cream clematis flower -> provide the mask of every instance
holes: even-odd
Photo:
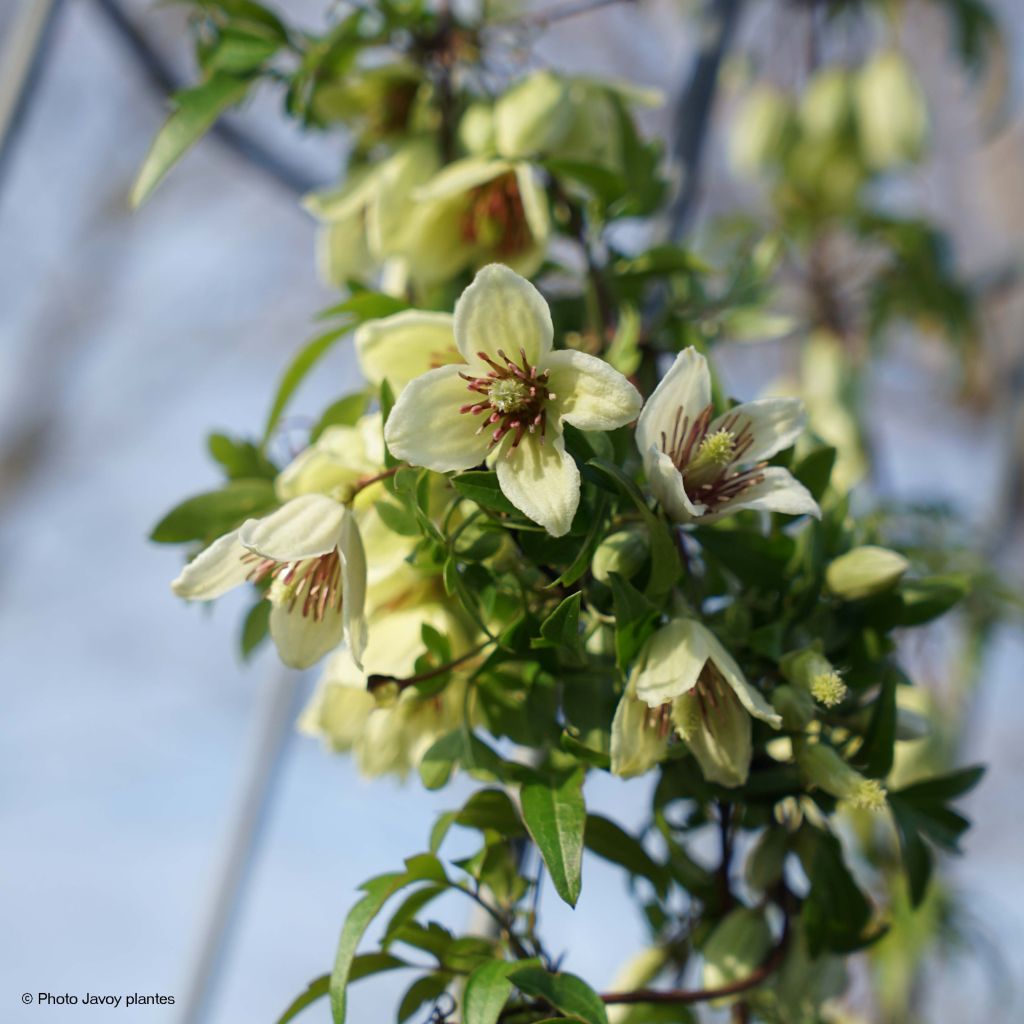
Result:
[[[820,518],[820,509],[809,492],[785,468],[766,465],[768,459],[794,443],[804,427],[803,407],[797,398],[765,398],[740,405],[713,419],[710,373],[705,358],[691,347],[682,351],[648,400],[638,420],[636,437],[651,491],[676,522],[711,522],[744,509],[760,509],[794,515],[810,514]]]
[[[547,252],[550,224],[547,201],[535,170],[528,162],[469,156],[450,165],[413,193],[414,205],[407,220],[406,229],[389,253],[402,260],[411,279],[422,287],[451,279],[464,271],[498,260],[527,276],[538,270]]]
[[[552,351],[553,329],[548,305],[534,286],[507,267],[495,264],[482,269],[457,302],[454,317],[455,340],[464,362],[430,370],[407,385],[392,410],[384,432],[389,448],[399,459],[440,472],[467,470],[492,455],[502,491],[517,508],[556,537],[567,534],[580,501],[579,469],[564,447],[563,424],[568,423],[582,430],[610,430],[632,421],[640,407],[640,395],[620,373],[598,358],[576,351]]]
[[[317,242],[317,259],[320,276],[329,284],[343,288],[350,278],[363,280],[385,261],[403,249],[416,205],[411,193],[431,178],[441,164],[432,142],[418,139],[408,142],[382,163],[354,171],[342,187],[311,194],[304,199],[304,207],[322,223]]]
[[[297,668],[309,667],[347,638],[354,658],[359,661],[366,643],[366,626],[363,613],[367,571],[365,555],[353,513],[342,504],[322,494],[308,494],[295,498],[264,518],[247,520],[241,527],[219,538],[185,567],[171,585],[177,595],[192,600],[211,600],[248,581],[273,580],[267,596],[272,603],[269,630],[284,663]]]
[[[613,722],[612,741],[613,772],[623,775],[638,774],[659,761],[665,752],[670,722],[696,758],[706,779],[730,788],[745,783],[752,755],[751,716],[779,729],[782,720],[762,695],[747,682],[739,666],[714,634],[693,618],[674,619],[654,633],[644,646]]]
[[[449,638],[455,658],[470,648],[462,622],[439,595],[421,586],[415,600],[400,608],[382,608],[371,619],[370,639],[360,670],[347,650],[342,649],[329,658],[315,693],[299,720],[300,732],[319,738],[334,751],[352,751],[362,775],[371,777],[386,774],[404,776],[417,767],[424,754],[437,739],[461,725],[465,707],[466,677],[456,673],[441,693],[426,696],[409,687],[392,704],[382,705],[367,688],[367,674],[382,674],[402,678],[414,675],[416,659],[422,654],[421,627],[426,622]]]
[[[384,318],[364,322],[355,332],[354,343],[361,371],[371,384],[380,385],[386,378],[396,397],[410,381],[433,368],[464,361],[455,343],[453,316],[448,313],[407,310]]]

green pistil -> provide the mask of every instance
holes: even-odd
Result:
[[[713,482],[720,474],[723,468],[732,462],[736,449],[736,440],[731,432],[723,429],[707,435],[701,442],[694,457],[685,469],[686,482],[692,487],[699,487]]]
[[[528,405],[531,398],[529,385],[515,378],[506,378],[495,381],[488,390],[488,400],[490,405],[499,412],[503,414],[509,414],[523,409]]]

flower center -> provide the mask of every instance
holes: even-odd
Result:
[[[490,248],[501,257],[511,257],[525,250],[530,245],[531,237],[515,173],[510,171],[471,190],[468,205],[462,216],[460,228],[463,240]]]
[[[461,414],[485,415],[477,433],[493,427],[490,446],[495,447],[508,433],[514,436],[507,453],[510,457],[525,435],[539,433],[542,444],[546,431],[546,404],[557,396],[547,388],[549,372],[529,363],[525,350],[521,348],[519,361],[512,360],[499,348],[497,355],[501,362],[480,351],[476,355],[491,369],[484,377],[475,377],[465,373],[459,374],[467,383],[467,388],[477,399],[460,407]]]
[[[687,495],[711,511],[733,500],[749,487],[763,479],[761,463],[742,471],[734,469],[755,441],[749,422],[741,422],[741,417],[735,414],[725,417],[717,430],[708,433],[714,407],[709,404],[692,421],[682,407],[677,408],[671,435],[661,432],[661,447],[682,475]]]
[[[254,564],[246,579],[258,583],[269,578],[276,584],[275,601],[288,605],[288,612],[292,611],[301,603],[301,613],[303,617],[311,617],[317,622],[321,621],[328,610],[340,611],[342,604],[341,566],[339,552],[335,549],[318,557],[291,562],[279,562],[251,552],[242,557],[242,562]]]

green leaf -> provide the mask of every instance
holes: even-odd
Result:
[[[214,432],[207,436],[207,447],[210,455],[221,465],[229,479],[264,478],[273,480],[279,471],[276,466],[266,458],[256,445],[246,440],[236,440],[222,433]]]
[[[847,868],[838,838],[826,833],[818,833],[808,862],[804,859],[804,866],[810,880],[811,887],[802,914],[809,950],[813,958],[825,950],[848,953],[861,948],[874,937],[865,935],[871,916],[871,906]]]
[[[381,940],[381,945],[384,949],[393,941],[404,926],[415,918],[418,913],[431,902],[449,890],[450,886],[446,884],[427,885],[411,893],[402,901],[391,917]]]
[[[203,66],[206,71],[225,72],[231,74],[246,74],[256,71],[280,49],[282,40],[265,31],[255,31],[229,26],[222,30],[214,48],[204,57]]]
[[[472,500],[483,507],[497,511],[520,515],[519,511],[501,491],[496,473],[488,471],[469,471],[454,476],[451,481],[456,490],[465,497]]]
[[[615,632],[616,660],[619,668],[625,670],[643,645],[658,614],[657,609],[627,581],[616,573],[610,573],[609,582],[612,590],[615,613]]]
[[[342,302],[322,311],[317,315],[317,319],[327,319],[338,316],[352,316],[361,322],[386,317],[410,308],[408,303],[390,295],[369,290],[360,290]]]
[[[509,974],[519,967],[517,963],[505,961],[492,961],[480,965],[470,975],[467,981],[463,1001],[464,1024],[496,1024],[512,990],[512,985],[508,978]]]
[[[326,996],[329,991],[330,975],[325,974],[311,981],[306,990],[293,1000],[277,1020],[275,1024],[287,1024],[291,1021],[303,1010],[313,1003]]]
[[[323,433],[326,429],[332,426],[354,426],[365,412],[369,404],[370,396],[367,391],[346,396],[334,402],[324,411],[319,420],[310,433],[310,443],[315,442]]]
[[[203,84],[177,93],[173,101],[175,108],[156,136],[144,161],[131,192],[130,203],[134,209],[141,205],[170,169],[196,141],[204,135],[224,111],[241,101],[252,82],[219,71]]]
[[[437,872],[440,865],[436,858],[428,855],[418,858],[410,858],[407,862],[407,871],[378,876],[363,884],[364,897],[349,911],[341,932],[329,989],[334,1024],[344,1024],[346,1017],[346,991],[352,970],[358,945],[367,928],[390,897],[408,885],[421,881],[439,881]],[[442,867],[441,876],[445,876]]]
[[[243,623],[240,645],[243,658],[247,660],[259,645],[264,641],[268,634],[271,602],[261,597],[249,610]]]
[[[667,893],[669,874],[665,867],[655,862],[637,839],[630,835],[614,822],[602,816],[590,814],[587,818],[584,840],[587,849],[606,860],[623,868],[631,874],[643,877],[649,880],[664,899]]]
[[[891,668],[884,671],[880,691],[874,705],[863,743],[854,760],[857,767],[872,778],[885,778],[892,768],[895,750],[897,719],[897,693],[898,673]]]
[[[578,591],[562,601],[540,626],[541,637],[533,639],[531,646],[535,648],[564,648],[577,655],[582,655],[583,650],[580,632],[580,609],[583,593]]]
[[[566,973],[550,973],[541,967],[521,967],[510,975],[511,981],[526,994],[544,1000],[566,1015],[578,1018],[588,1024],[608,1024],[607,1013],[599,995],[579,977]]]
[[[670,530],[662,518],[651,511],[638,487],[617,465],[596,457],[587,463],[587,468],[601,474],[615,484],[617,488],[633,502],[643,518],[649,534],[650,546],[651,573],[644,593],[653,600],[658,601],[668,594],[679,578],[680,570],[679,555]]]
[[[286,406],[296,390],[313,367],[352,327],[352,322],[348,323],[319,335],[303,347],[285,370],[270,409],[264,431],[263,444],[266,445],[278,424]]]
[[[576,770],[570,774],[554,778],[527,782],[521,788],[521,800],[523,819],[532,838],[543,858],[557,892],[565,902],[574,907],[580,894],[583,844],[586,814],[582,789],[584,770]]]
[[[455,823],[470,828],[495,831],[507,838],[525,834],[525,830],[521,819],[508,795],[501,789],[483,789],[472,795],[455,818]]]
[[[278,502],[272,481],[262,479],[244,479],[231,481],[221,489],[194,496],[181,503],[165,515],[152,530],[149,538],[156,543],[182,543],[192,541],[209,541],[231,530],[246,519],[269,511],[277,506]]]
[[[796,550],[794,539],[784,535],[766,536],[740,529],[719,527],[700,527],[693,531],[703,549],[733,573],[741,582],[769,589],[778,588],[784,579],[786,569]]]
[[[812,451],[797,463],[793,469],[793,476],[806,487],[817,501],[821,500],[829,484],[837,453],[835,447],[823,446]]]
[[[439,972],[430,975],[426,975],[413,982],[403,997],[399,1006],[397,1017],[398,1023],[402,1024],[415,1013],[426,1003],[436,1001],[446,990],[451,980],[451,975],[447,972]]]

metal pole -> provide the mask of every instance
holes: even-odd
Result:
[[[240,801],[226,839],[220,865],[215,875],[204,920],[193,952],[180,1018],[181,1024],[199,1024],[208,1018],[208,1014],[255,861],[258,847],[267,822],[275,789],[291,735],[302,691],[300,674],[279,665],[264,685],[262,699],[257,711]]]

